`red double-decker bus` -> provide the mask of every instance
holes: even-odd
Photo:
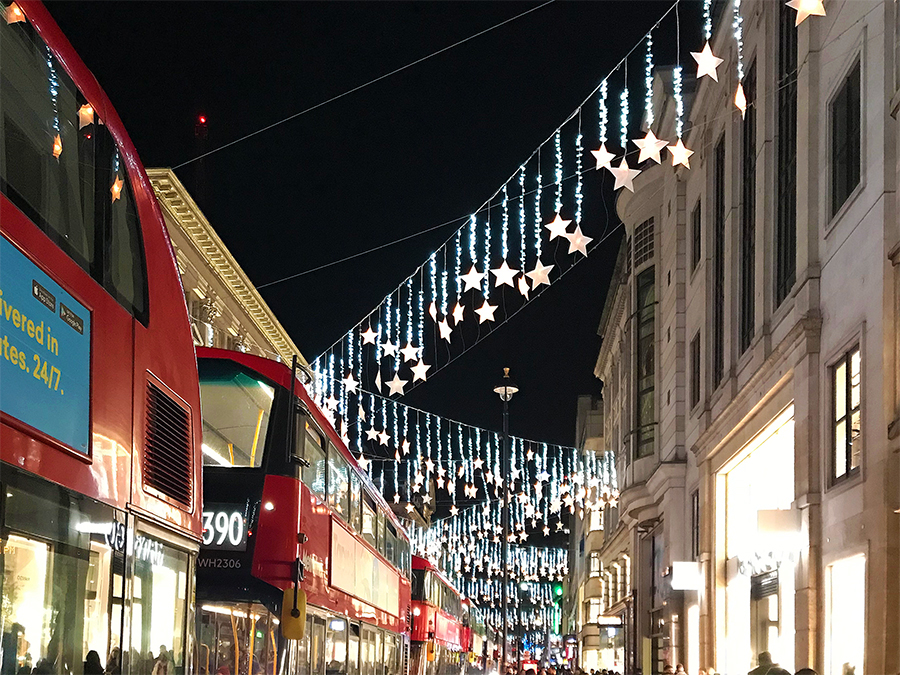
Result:
[[[204,536],[197,572],[197,633],[201,673],[232,675],[239,673],[323,675],[405,675],[409,640],[410,592],[410,543],[398,519],[359,466],[329,422],[308,395],[299,378],[304,372],[269,359],[232,351],[199,348],[198,361],[203,412]],[[284,639],[285,612],[294,609],[295,587],[306,600],[305,631],[300,639]]]
[[[0,240],[0,539],[2,543],[0,672],[80,673],[91,650],[114,672],[148,672],[164,661],[168,673],[183,672],[190,661],[194,565],[201,534],[200,398],[189,321],[174,256],[154,194],[129,137],[105,94],[40,2],[0,2]]]
[[[468,605],[463,597],[437,568],[424,558],[414,555],[412,559],[413,578],[412,593],[412,616],[410,660],[410,675],[459,675],[465,671],[470,639]]]

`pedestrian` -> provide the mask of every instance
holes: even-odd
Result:
[[[675,671],[675,675],[687,675],[685,670],[683,664],[679,663],[676,666]]]
[[[87,654],[83,666],[83,671],[84,675],[104,675],[104,669],[99,654],[96,650],[90,650]]]
[[[768,651],[764,651],[758,654],[758,663],[757,667],[749,671],[748,675],[767,675],[772,668],[778,666],[772,660],[771,655]]]
[[[807,667],[803,668],[802,668],[795,673],[795,675],[817,675],[816,671],[814,669]]]

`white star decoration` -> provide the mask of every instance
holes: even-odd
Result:
[[[361,453],[357,461],[360,467],[363,471],[367,470],[370,463]]]
[[[464,306],[459,302],[457,302],[452,312],[455,324],[461,323],[464,319]]]
[[[642,139],[633,139],[633,143],[640,149],[638,164],[649,158],[653,159],[657,164],[661,164],[660,151],[667,146],[667,142],[663,140],[659,140],[651,130],[648,130],[646,136]]]
[[[558,212],[553,221],[552,221],[544,226],[550,231],[550,236],[549,238],[551,241],[557,237],[563,236],[565,235],[567,226],[571,223],[571,220],[562,220]]]
[[[549,272],[553,269],[554,265],[545,266],[537,259],[534,269],[526,274],[532,281],[532,290],[541,284],[550,285],[549,276]]]
[[[365,332],[361,333],[361,337],[363,338],[363,344],[375,344],[375,339],[377,338],[378,334],[369,326]]]
[[[367,430],[366,429],[366,434],[367,440],[377,440],[378,434],[379,434],[378,430],[373,427]]]
[[[568,253],[571,254],[577,251],[586,256],[587,252],[586,247],[593,239],[582,234],[580,226],[576,226],[575,231],[570,234],[568,233],[565,235],[569,242],[569,249]]]
[[[795,26],[799,26],[807,17],[811,15],[822,16],[826,15],[822,0],[790,0],[785,4],[789,7],[797,11]]]
[[[398,350],[398,345],[389,340],[382,343],[381,344],[384,354],[384,356],[392,356],[396,357]]]
[[[695,153],[684,146],[682,139],[679,139],[676,145],[669,145],[668,149],[670,153],[673,167],[681,164],[690,170],[689,157]]]
[[[436,302],[432,301],[429,306],[428,312],[432,319],[436,321],[437,311]]]
[[[390,395],[398,394],[403,396],[404,392],[403,387],[409,381],[399,378],[399,374],[395,373],[393,379],[387,383],[390,388]]]
[[[614,189],[619,189],[624,187],[634,193],[633,179],[642,172],[636,169],[631,169],[628,165],[624,155],[619,166],[608,170],[614,175],[615,179]]]
[[[590,151],[596,160],[596,170],[600,170],[602,168],[610,168],[610,164],[615,155],[607,150],[604,142],[598,150],[594,150]]]
[[[412,361],[416,361],[418,357],[419,350],[410,343],[412,342],[408,342],[405,348],[399,350],[403,355],[405,361],[408,362]]]
[[[427,377],[426,376],[427,372],[432,366],[425,364],[420,358],[418,362],[415,366],[414,365],[411,369],[414,377],[413,382],[420,381],[426,381]]]
[[[495,277],[495,287],[498,287],[502,285],[507,285],[514,288],[513,280],[518,273],[518,271],[509,267],[505,259],[499,268],[493,269],[490,271]]]
[[[343,383],[348,394],[349,393],[354,393],[357,391],[359,382],[354,378],[352,372],[348,372],[347,376],[342,380]]]
[[[711,50],[709,42],[707,42],[704,48],[701,52],[690,52],[697,63],[698,70],[697,75],[698,80],[702,77],[707,75],[718,83],[718,78],[716,69],[724,60],[715,56]]]
[[[476,458],[473,462],[474,469],[479,470],[482,468],[484,461],[480,458]]]
[[[452,330],[446,318],[445,318],[438,322],[438,326],[441,338],[449,342],[451,341],[450,335],[451,337]]]
[[[531,289],[525,276],[519,278],[517,283],[520,294],[525,297],[526,300],[528,300]]]
[[[383,430],[378,434],[379,443],[384,446],[387,446],[390,440],[390,435],[385,431],[387,430]]]
[[[375,379],[375,383],[377,391],[381,393],[382,387],[382,381],[381,374],[380,370],[379,370],[376,375]]]
[[[470,271],[465,275],[460,275],[459,279],[460,279],[465,283],[464,292],[473,289],[480,289],[484,277],[484,273],[479,273],[475,265],[472,265]]]
[[[481,308],[474,310],[479,317],[479,323],[483,323],[487,321],[495,321],[494,316],[497,306],[488,304],[490,303],[486,299]]]
[[[404,439],[402,443],[401,447],[403,454],[403,455],[407,455],[409,452],[410,447],[410,443],[408,440]]]
[[[734,97],[734,101],[735,105],[740,111],[743,119],[744,119],[746,110],[747,103],[745,93],[742,86],[742,83],[739,82],[737,86],[736,92]]]

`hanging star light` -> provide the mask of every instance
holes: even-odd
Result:
[[[405,362],[415,361],[418,359],[419,349],[413,346],[411,342],[408,342],[405,348],[399,350],[403,356]]]
[[[527,279],[524,275],[519,278],[517,283],[518,289],[521,295],[527,300],[529,299],[529,294],[531,290]]]
[[[124,181],[117,175],[110,189],[111,195],[111,201],[114,202],[121,198],[121,193],[124,183]]]
[[[372,427],[366,430],[366,434],[367,440],[377,440],[379,433],[375,427]]]
[[[701,52],[691,52],[692,57],[696,60],[698,69],[697,74],[697,80],[704,76],[710,76],[714,81],[718,82],[718,78],[716,69],[724,60],[715,56],[711,50],[709,42],[707,42],[704,48]]]
[[[427,377],[426,375],[431,366],[426,364],[420,359],[419,359],[418,363],[411,368],[414,377],[413,382],[420,381],[426,381]]]
[[[401,449],[403,453],[403,455],[405,455],[409,454],[409,451],[411,446],[410,442],[406,439],[404,439],[401,445]]]
[[[378,434],[378,438],[380,445],[387,446],[390,440],[390,435],[385,431],[387,430],[382,430],[382,432]]]
[[[506,260],[504,260],[501,266],[495,269],[491,269],[490,271],[495,277],[495,287],[498,287],[502,285],[507,285],[514,288],[513,280],[518,273],[518,271],[509,267]]]
[[[8,24],[23,22],[26,20],[24,13],[18,5],[14,2],[7,7],[5,17]]]
[[[62,151],[62,143],[60,135],[56,134],[53,141],[52,151],[53,157],[58,159]]]
[[[619,189],[624,187],[634,193],[633,179],[642,172],[636,169],[631,169],[628,165],[624,155],[618,167],[610,168],[610,172],[614,175],[615,179],[614,189]]]
[[[94,108],[89,104],[83,104],[77,112],[79,121],[78,128],[80,129],[94,123]]]
[[[347,393],[353,393],[357,392],[359,383],[353,376],[352,372],[348,372],[347,376],[342,380],[344,386]]]
[[[398,394],[403,396],[404,392],[403,386],[409,381],[401,379],[397,373],[395,373],[393,379],[387,383],[390,388],[390,395]]]
[[[484,273],[479,273],[476,266],[473,264],[470,270],[466,275],[462,275],[459,277],[465,284],[464,292],[474,289],[480,289],[485,275]]]
[[[734,97],[734,101],[735,105],[741,113],[742,119],[744,119],[746,110],[747,103],[746,98],[743,87],[740,81],[737,86],[736,92]]]
[[[667,142],[656,137],[652,130],[648,130],[647,133],[643,139],[633,139],[633,143],[640,149],[638,164],[649,158],[654,160],[657,164],[661,164],[660,151],[667,146]]]
[[[577,251],[586,256],[587,252],[586,247],[593,239],[584,235],[581,230],[580,226],[576,226],[574,232],[570,234],[568,233],[565,235],[569,242],[569,249],[568,253],[571,254]]]
[[[789,7],[797,11],[795,26],[799,26],[807,17],[812,15],[819,16],[826,16],[823,0],[791,0],[785,3]]]
[[[694,151],[690,150],[684,146],[682,139],[679,138],[675,145],[669,145],[668,149],[670,153],[673,167],[681,164],[690,170],[689,157],[694,154]]]
[[[549,273],[554,267],[554,265],[544,266],[539,259],[535,263],[534,269],[526,274],[532,281],[532,289],[534,289],[541,284],[550,285]]]
[[[479,317],[479,324],[489,321],[495,322],[494,313],[499,306],[491,305],[486,299],[480,308],[475,310],[475,312]]]
[[[432,319],[432,320],[437,321],[437,307],[436,302],[432,301],[429,306],[428,312]]]
[[[362,454],[360,454],[357,461],[358,464],[363,471],[367,471],[371,462],[365,458]]]
[[[459,302],[457,302],[452,312],[452,315],[454,319],[454,323],[457,325],[464,320],[464,306]]]
[[[385,356],[391,356],[396,357],[398,352],[399,345],[388,340],[380,344]]]
[[[377,343],[375,341],[378,335],[379,334],[372,330],[370,325],[367,330],[360,334],[363,339],[363,344],[371,344],[375,345]]]
[[[443,318],[438,324],[439,331],[440,333],[440,337],[448,342],[451,342],[451,337],[452,329],[449,324],[446,318]]]
[[[364,422],[366,421],[366,416],[365,411],[362,405],[360,403],[358,406],[358,411],[357,411],[359,419]]]
[[[475,470],[481,470],[484,463],[484,461],[479,457],[477,457],[473,462],[473,466]]]
[[[550,238],[551,242],[554,238],[565,236],[567,226],[571,223],[571,220],[563,220],[558,212],[555,216],[554,220],[549,223],[545,224],[545,228],[550,231]]]
[[[604,143],[602,143],[599,149],[590,151],[596,160],[596,170],[600,170],[602,168],[610,168],[611,162],[615,155],[607,150]]]
[[[380,370],[376,373],[375,382],[376,390],[379,392],[383,391],[382,390],[382,381],[381,374]]]
[[[450,506],[450,512],[451,516],[456,516],[460,510],[458,508],[455,504]]]

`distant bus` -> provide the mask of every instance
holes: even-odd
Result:
[[[164,223],[140,160],[112,104],[41,3],[3,1],[0,25],[0,483],[0,539],[2,543],[0,674],[38,667],[42,672],[81,673],[88,651],[96,651],[102,663],[123,673],[150,672],[157,661],[165,662],[169,673],[182,673],[190,663],[194,567],[201,537],[200,399],[191,332],[179,276]],[[123,70],[122,78],[140,77]]]
[[[410,653],[410,675],[461,675],[465,672],[469,638],[468,607],[462,596],[439,570],[426,559],[414,555],[412,562],[413,571],[411,648]]]
[[[306,391],[296,372],[284,364],[253,355],[217,349],[197,348],[203,413],[204,534],[197,574],[197,632],[200,673],[277,675],[283,673],[310,675],[406,675],[410,608],[410,543],[402,525]],[[306,604],[302,638],[285,638],[285,613],[293,610],[295,588],[298,592],[298,611]]]

